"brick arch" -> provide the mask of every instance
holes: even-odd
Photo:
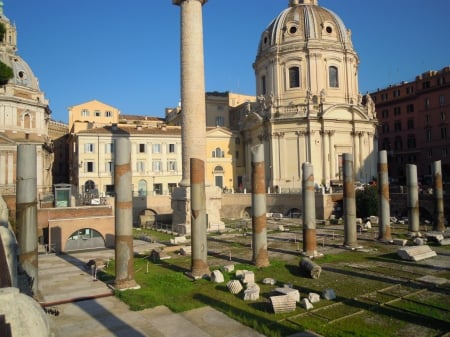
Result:
[[[87,228],[95,230],[101,234],[105,242],[105,246],[109,248],[114,248],[114,239],[115,227],[114,216],[96,216],[98,217],[80,218],[73,218],[49,220],[49,243],[56,252],[62,252],[66,251],[66,244],[69,237],[75,232],[82,229]]]

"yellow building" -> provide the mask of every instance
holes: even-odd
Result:
[[[91,100],[91,101],[68,107],[69,115],[69,131],[72,133],[77,133],[77,131],[110,125],[119,123],[120,114],[120,110],[114,107],[101,102],[97,100]]]
[[[209,127],[206,134],[207,140],[207,159],[205,167],[206,172],[205,173],[207,185],[218,186],[226,192],[230,192],[237,189],[239,185],[239,177],[241,177],[245,174],[236,168],[241,168],[243,171],[243,166],[241,141],[238,133],[230,131],[228,128],[218,127],[213,128]]]
[[[230,109],[248,102],[256,102],[256,96],[227,92],[208,92],[205,94],[206,112],[206,127],[215,127],[217,126],[230,128]],[[166,108],[166,121],[168,125],[181,125],[181,119],[182,107],[179,106],[175,108]]]
[[[119,137],[129,137],[131,144],[131,158],[133,194],[143,196],[154,194],[170,194],[181,180],[182,169],[181,164],[181,129],[177,127],[167,127],[163,125],[156,127],[133,125],[121,125],[114,124],[107,126],[80,131],[71,135],[69,140],[71,151],[71,183],[80,196],[96,197],[114,194],[114,141]]]

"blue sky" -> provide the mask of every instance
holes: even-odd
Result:
[[[50,103],[53,120],[68,122],[67,107],[96,99],[120,109],[122,113],[164,117],[164,108],[176,106],[180,98],[179,61],[180,9],[169,0],[129,0],[129,2],[114,0],[4,0],[4,15],[17,25],[18,37],[18,53],[31,67]],[[318,4],[335,12],[352,31],[353,44],[360,58],[359,87],[362,94],[405,80],[412,80],[417,75],[428,70],[439,70],[450,65],[450,0],[319,0]],[[255,80],[252,68],[260,35],[271,20],[287,7],[289,0],[209,0],[203,9],[206,91],[228,91],[255,95]]]

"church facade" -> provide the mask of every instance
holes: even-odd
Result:
[[[39,83],[28,64],[17,54],[17,31],[15,25],[3,14],[3,4],[0,3],[0,59],[1,65],[0,96],[0,192],[8,200],[8,195],[15,204],[16,168],[17,158],[17,144],[32,144],[36,145],[37,180],[38,194],[42,196],[52,191],[53,144],[48,136],[48,128],[51,112],[49,108],[48,101],[39,87]]]
[[[246,170],[245,185],[250,186],[251,160],[251,148],[257,144],[264,144],[266,184],[269,189],[280,192],[301,189],[301,167],[305,161],[313,164],[316,185],[327,187],[342,180],[342,157],[344,153],[353,153],[355,180],[368,181],[377,175],[376,169],[377,147],[377,122],[374,105],[369,95],[363,96],[358,92],[358,72],[359,58],[352,45],[351,34],[339,17],[331,11],[318,5],[318,0],[290,0],[288,8],[281,12],[264,30],[260,39],[254,67],[256,81],[257,103],[250,105],[240,124],[245,143]]]

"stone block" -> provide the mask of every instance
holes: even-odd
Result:
[[[241,279],[246,272],[248,272],[248,270],[236,270],[235,274],[236,278]]]
[[[393,242],[394,245],[405,246],[406,246],[407,242],[407,240],[405,239],[394,239]]]
[[[246,290],[244,290],[244,301],[254,301],[259,299],[260,290],[259,286],[255,283],[251,283],[250,285],[249,283]]]
[[[403,259],[406,260],[414,261],[418,261],[432,257],[436,256],[437,255],[435,251],[431,250],[431,248],[427,245],[423,245],[419,246],[411,246],[400,248],[397,252],[398,256]]]
[[[296,307],[296,301],[291,297],[287,295],[279,295],[275,296],[271,296],[270,299],[274,312],[275,313],[282,313],[291,312],[295,311]]]
[[[234,271],[234,265],[227,265],[223,266],[224,273],[225,272],[229,272],[227,273],[232,272]]]
[[[237,294],[241,292],[243,288],[243,287],[240,281],[238,280],[229,280],[231,281],[227,282],[227,287],[229,291],[233,294]]]
[[[435,231],[431,232],[427,232],[426,234],[426,238],[434,241],[439,242],[444,239],[444,236],[442,232],[438,232]]]
[[[301,259],[300,265],[300,269],[307,272],[313,279],[318,279],[320,275],[321,271],[321,267],[311,260],[311,259],[305,257]]]
[[[418,246],[424,245],[425,242],[423,238],[415,238],[413,241],[414,244]]]
[[[303,298],[301,302],[301,306],[307,310],[313,309],[314,308],[310,301],[306,298]]]
[[[440,239],[439,244],[444,246],[445,245],[450,245],[450,238],[446,238],[441,240]]]
[[[180,249],[180,254],[184,256],[190,256],[192,252],[192,247],[190,246],[185,246],[181,248]]]
[[[335,290],[328,288],[330,289],[325,289],[322,294],[322,297],[327,300],[332,300],[336,299],[336,295],[334,291]]]
[[[157,250],[153,249],[150,255],[152,261],[156,262],[161,260],[170,259],[171,257],[163,250]]]
[[[220,283],[224,282],[224,277],[222,273],[218,270],[214,270],[211,274],[210,279],[211,277],[211,281],[216,283]]]
[[[186,243],[187,241],[186,237],[184,236],[180,236],[176,237],[172,239],[170,239],[171,244],[177,244]]]
[[[320,302],[320,295],[316,293],[309,293],[308,295],[308,299],[312,304]]]
[[[254,283],[255,281],[255,276],[253,271],[246,271],[242,276],[242,282],[245,284]]]
[[[264,278],[262,281],[263,284],[271,285],[275,285],[276,284],[276,280],[272,278]]]
[[[296,289],[291,288],[287,287],[280,287],[275,289],[276,292],[292,297],[296,302],[300,302],[300,294],[298,290]]]

